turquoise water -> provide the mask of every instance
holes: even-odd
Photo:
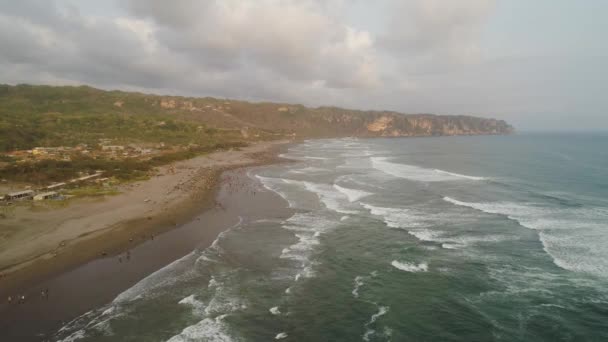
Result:
[[[298,162],[253,169],[248,173],[252,186],[263,195],[277,194],[283,198],[283,206],[294,210],[286,218],[270,213],[264,218],[242,217],[239,223],[218,237],[213,246],[193,252],[147,278],[104,307],[92,311],[66,326],[57,335],[57,340],[74,341],[452,341],[608,341],[608,135],[527,135],[512,136],[387,139],[344,139],[308,141],[290,148],[284,156]]]

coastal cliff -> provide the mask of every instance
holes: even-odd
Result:
[[[286,137],[306,138],[355,136],[362,137],[397,137],[420,136],[510,134],[515,130],[503,120],[459,115],[407,114],[390,111],[367,111],[328,107],[309,108],[303,105],[265,102],[255,103],[243,101],[208,97],[200,98],[154,95],[131,92],[101,90],[86,86],[73,87],[67,86],[0,85],[0,150],[7,151],[32,148],[38,146],[70,146],[85,142],[96,141],[100,138],[128,141],[173,141],[180,144],[199,143],[203,134],[208,141],[224,137],[231,140],[265,140]]]
[[[219,128],[240,128],[244,127],[284,133],[304,137],[337,137],[341,136],[380,137],[439,136],[462,135],[502,135],[514,133],[514,128],[503,120],[462,115],[407,114],[390,111],[367,111],[328,107],[311,108],[301,105],[293,105],[277,103],[255,103],[233,100],[225,100],[206,98],[159,97],[155,105],[185,119],[195,120],[207,123]]]

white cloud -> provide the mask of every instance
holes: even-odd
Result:
[[[320,93],[310,97],[323,102],[339,97],[359,98],[360,93],[375,89],[376,93],[386,87],[397,89],[411,89],[415,86],[407,74],[401,74],[401,68],[418,56],[458,46],[459,34],[450,32],[451,39],[442,38],[444,33],[454,30],[465,32],[466,39],[470,38],[466,22],[483,14],[479,0],[468,0],[469,6],[441,6],[439,2],[411,1],[398,5],[388,33],[377,38],[373,33],[346,23],[340,15],[351,2],[342,0],[332,1],[261,0],[253,1],[193,1],[130,0],[123,3],[128,13],[110,18],[82,14],[72,3],[24,1],[17,6],[9,6],[8,15],[0,16],[0,25],[7,28],[0,36],[0,42],[14,48],[0,55],[5,62],[29,65],[29,69],[39,69],[32,74],[49,74],[61,79],[72,79],[104,86],[126,86],[152,89],[172,89],[176,92],[197,93],[253,98],[309,101],[300,94],[312,91]],[[410,26],[402,26],[397,21],[405,8]],[[399,78],[398,82],[393,81],[397,73]]]
[[[487,57],[487,41],[482,40],[497,7],[493,0],[383,0],[376,2],[357,0],[217,0],[201,1],[127,0],[117,3],[119,7],[106,6],[100,15],[86,3],[71,0],[27,1],[0,1],[0,82],[19,82],[65,84],[83,83],[101,87],[181,94],[295,102],[311,105],[334,105],[358,108],[392,109],[407,112],[435,112],[445,114],[489,114],[528,111],[569,110],[602,89],[600,83],[585,84],[593,89],[584,92],[564,86],[583,68],[570,72],[573,61],[557,61],[551,71],[541,67],[548,61],[546,57],[531,57],[525,63],[512,59],[500,63]],[[587,68],[595,72],[602,63],[598,58]],[[555,75],[561,82],[543,82],[547,74]],[[605,101],[596,100],[596,108],[606,108]],[[566,95],[575,94],[579,100],[566,101]]]
[[[297,1],[217,1],[193,3],[187,8],[162,1],[153,2],[152,6],[146,6],[151,2],[131,0],[129,7],[132,15],[152,20],[158,27],[157,39],[171,50],[188,57],[195,63],[210,69],[227,72],[249,68],[261,68],[278,78],[289,80],[300,85],[320,81],[329,87],[344,88],[363,88],[376,85],[379,79],[375,64],[373,40],[368,32],[358,30],[335,20],[323,11],[324,7],[315,2]]]
[[[394,1],[392,8],[392,13],[387,30],[380,38],[380,44],[383,48],[405,57],[411,62],[414,67],[431,67],[436,68],[436,64],[457,64],[477,61],[480,59],[481,49],[479,45],[479,38],[482,30],[494,6],[494,0],[469,0],[453,1],[431,0],[413,0],[409,1]]]

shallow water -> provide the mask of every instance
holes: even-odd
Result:
[[[195,251],[156,272],[109,303],[68,324],[55,337],[62,341],[393,341],[445,340],[462,341],[600,341],[608,339],[608,153],[608,137],[599,135],[524,135],[499,137],[462,137],[411,139],[341,139],[308,141],[291,148],[284,156],[298,162],[253,169],[248,174],[255,191],[280,195],[294,214],[287,218],[270,210],[261,218],[244,213],[240,221],[220,236],[211,247]]]

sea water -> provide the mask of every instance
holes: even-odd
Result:
[[[211,247],[193,252],[149,276],[104,307],[89,312],[63,327],[55,339],[65,341],[502,341],[608,341],[608,135],[545,134],[524,134],[514,136],[312,140],[293,146],[283,156],[297,162],[253,169],[248,174],[260,190],[277,194],[294,213],[286,219],[243,220],[220,235]]]

